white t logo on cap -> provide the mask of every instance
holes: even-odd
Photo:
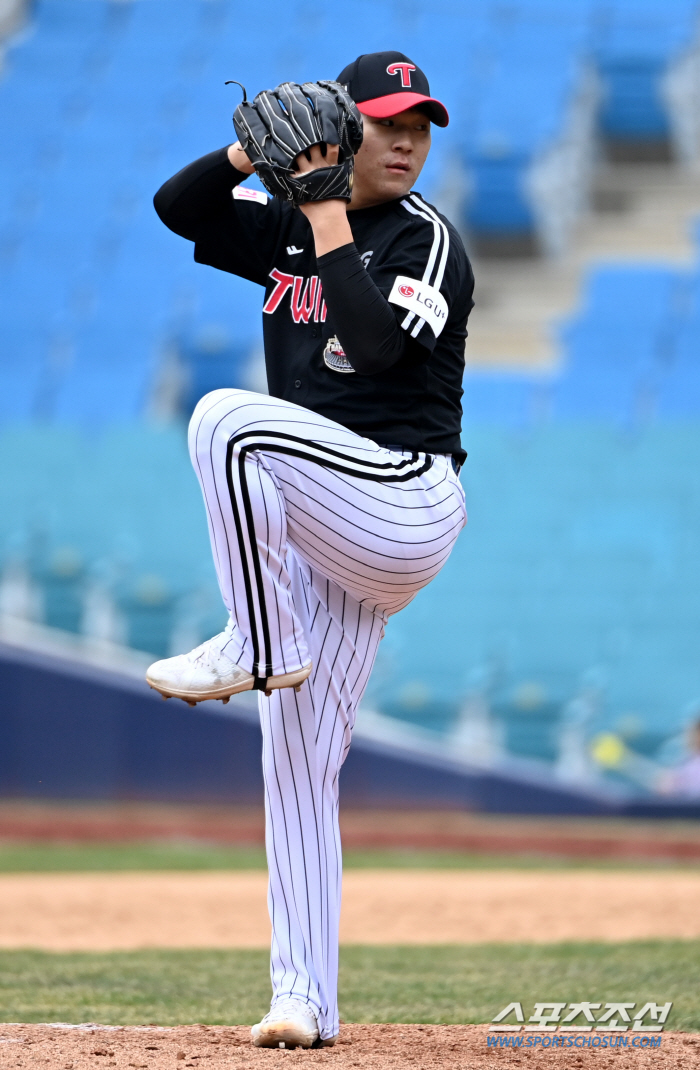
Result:
[[[392,76],[400,72],[401,77],[401,88],[411,88],[411,72],[416,70],[416,66],[407,62],[395,62],[388,65],[386,69],[388,74]]]

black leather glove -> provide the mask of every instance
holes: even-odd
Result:
[[[258,94],[252,102],[245,100],[235,109],[233,121],[238,139],[265,187],[272,195],[296,205],[335,198],[350,201],[355,155],[362,143],[362,118],[354,102],[340,83],[332,81],[299,84],[287,82]],[[315,145],[320,145],[323,152],[328,144],[339,145],[338,164],[305,172],[295,170],[295,158]]]

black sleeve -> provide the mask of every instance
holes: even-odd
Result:
[[[348,360],[357,373],[367,375],[377,374],[389,368],[408,353],[409,348],[416,351],[413,355],[419,359],[427,359],[429,354],[420,344],[414,343],[400,327],[393,309],[370,277],[354,243],[348,243],[318,258],[317,264],[329,315]]]
[[[412,194],[402,202],[397,212],[397,221],[402,221],[401,228],[395,232],[393,242],[380,253],[374,254],[369,262],[368,271],[377,287],[394,310],[399,326],[410,339],[419,343],[431,355],[444,331],[453,337],[456,328],[466,336],[466,323],[472,304],[473,279],[461,239],[450,223],[418,196]]]
[[[228,148],[224,147],[201,158],[188,165],[163,184],[154,197],[154,207],[160,219],[169,229],[191,241],[197,241],[202,225],[224,214],[229,207],[232,189],[249,177],[232,166],[228,158]]]
[[[277,245],[285,206],[262,191],[247,188],[237,189],[248,176],[234,168],[228,158],[228,148],[222,148],[191,163],[166,182],[154,196],[154,206],[162,222],[176,233],[195,243],[194,261],[226,271],[262,285],[266,283]]]

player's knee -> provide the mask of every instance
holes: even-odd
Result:
[[[212,408],[230,403],[230,407],[234,409],[239,399],[245,396],[248,392],[243,390],[232,388],[219,388],[206,394],[198,401],[191,418],[191,423],[199,420]]]
[[[229,437],[231,433],[231,419],[235,420],[235,415],[242,401],[248,396],[248,392],[231,388],[225,388],[212,391],[202,397],[197,404],[189,421],[188,438],[191,457],[208,449],[212,435],[223,434]]]
[[[216,416],[217,422],[224,416],[233,415],[239,406],[250,393],[246,391],[232,388],[222,388],[210,392],[202,397],[197,404],[192,414],[189,426],[190,434],[202,425],[209,415]]]

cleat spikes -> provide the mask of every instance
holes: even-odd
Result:
[[[298,693],[305,680],[311,675],[312,666],[310,662],[299,669],[261,678],[227,660],[222,661],[222,647],[227,635],[223,632],[186,655],[179,655],[153,663],[147,671],[146,681],[150,687],[161,695],[163,699],[178,698],[192,707],[203,701],[220,699],[225,706],[233,695],[260,688],[269,699],[275,689],[294,687]]]

